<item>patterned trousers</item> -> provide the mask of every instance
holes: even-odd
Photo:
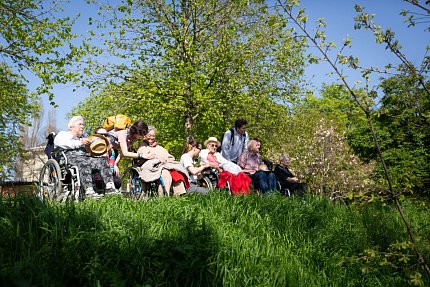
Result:
[[[105,183],[113,182],[113,177],[112,172],[108,163],[108,160],[106,156],[95,157],[86,152],[81,149],[77,149],[75,150],[69,150],[65,151],[69,164],[74,165],[78,167],[81,183],[85,188],[92,187],[92,170],[97,169],[99,170],[103,179]]]

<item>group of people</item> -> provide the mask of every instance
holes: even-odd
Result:
[[[202,171],[209,169],[217,173],[218,177],[218,187],[222,188],[229,184],[232,194],[249,194],[251,185],[262,193],[266,194],[277,189],[277,181],[281,186],[281,190],[298,190],[305,192],[307,188],[306,184],[300,182],[289,170],[290,157],[286,154],[280,158],[280,162],[273,171],[264,164],[260,151],[261,142],[257,139],[250,140],[246,129],[247,121],[242,119],[236,121],[234,127],[226,131],[221,142],[215,137],[209,137],[204,143],[204,150],[201,143],[191,139],[185,146],[180,162],[156,141],[156,129],[139,120],[124,129],[113,129],[108,131],[100,128],[95,132],[106,141],[108,148],[101,155],[88,152],[88,148],[93,142],[91,136],[87,138],[83,136],[85,124],[82,116],[73,116],[68,123],[68,131],[62,131],[57,134],[54,140],[55,147],[63,149],[67,156],[70,164],[78,166],[81,182],[85,190],[85,196],[96,198],[104,196],[94,191],[92,180],[92,169],[99,169],[106,186],[105,194],[120,194],[117,189],[120,184],[118,180],[119,174],[118,164],[123,157],[132,158],[141,171],[140,175],[144,179],[153,175],[160,176],[164,184],[158,191],[160,195],[166,190],[172,189],[174,195],[180,195],[191,192],[207,194],[208,190],[200,185],[198,180]],[[133,147],[135,142],[139,142],[137,152],[133,152]]]

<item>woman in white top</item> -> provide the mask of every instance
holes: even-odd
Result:
[[[198,157],[199,154],[202,148],[201,144],[194,140],[190,140],[185,147],[183,155],[181,157],[180,161],[183,166],[189,173],[188,177],[190,185],[186,192],[195,192],[205,194],[209,191],[205,188],[197,185],[197,177],[199,173],[208,166],[203,165],[199,167],[195,167],[194,158]]]

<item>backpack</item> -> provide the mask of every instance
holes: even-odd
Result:
[[[125,129],[131,125],[131,119],[125,115],[119,114],[114,116],[105,117],[102,124],[103,128],[109,131],[113,129],[121,130]]]
[[[231,134],[230,135],[230,140],[231,146],[234,146],[235,142],[234,132],[234,128],[232,126],[229,130]],[[221,141],[220,139],[221,143],[222,143],[225,133],[225,131],[220,137]],[[220,152],[221,150],[221,146],[220,146],[217,151]]]

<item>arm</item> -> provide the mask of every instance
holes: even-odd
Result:
[[[116,163],[118,163],[122,157],[137,158],[152,159],[156,157],[152,154],[146,153],[137,153],[131,152],[128,150],[127,141],[127,132],[126,130],[122,130],[118,132],[118,139],[120,146],[120,150],[121,152],[117,158]]]
[[[249,136],[247,132],[245,132],[245,139],[243,151],[246,151],[247,149],[248,144],[249,140]]]
[[[230,155],[231,143],[230,138],[231,140],[231,131],[229,130],[225,132],[222,142],[221,149],[222,153],[227,160],[231,161]]]
[[[187,167],[187,169],[191,174],[196,175],[200,173],[202,173],[200,172],[208,166],[201,165],[203,166],[198,167],[190,166]]]

